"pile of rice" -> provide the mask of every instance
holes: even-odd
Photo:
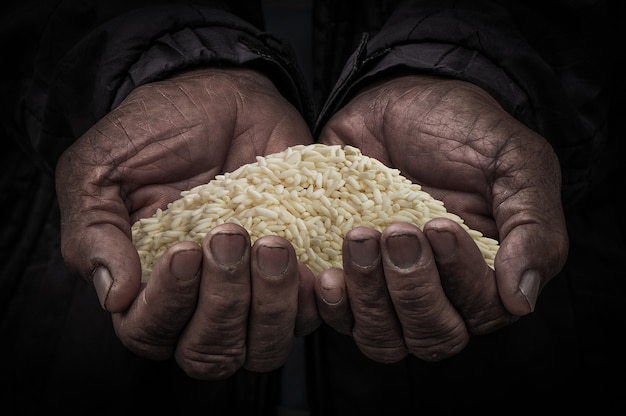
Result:
[[[144,282],[148,280],[156,261],[174,243],[186,240],[200,242],[209,230],[222,223],[237,223],[250,232],[252,242],[263,235],[279,235],[291,241],[298,257],[316,274],[329,267],[342,267],[341,249],[343,238],[348,231],[357,226],[368,226],[381,231],[392,222],[410,222],[422,229],[426,222],[437,217],[450,218],[463,226],[477,243],[488,265],[492,267],[499,243],[466,226],[460,217],[446,211],[444,204],[401,175],[399,171],[386,166],[376,159],[365,156],[356,147],[333,145],[314,144],[293,146],[281,152],[257,158],[256,162],[244,165],[232,172],[217,176],[210,182],[181,193],[181,198],[169,204],[166,210],[159,209],[152,217],[139,220],[132,226],[132,238],[141,259]]]

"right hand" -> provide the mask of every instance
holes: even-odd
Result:
[[[308,126],[294,107],[281,95],[268,78],[250,69],[207,68],[193,71],[139,87],[65,151],[57,165],[56,184],[61,213],[62,253],[68,267],[93,283],[103,308],[111,312],[116,333],[124,345],[141,356],[160,360],[174,356],[181,367],[194,378],[219,379],[227,377],[242,367],[259,372],[278,368],[286,360],[294,335],[312,332],[320,323],[313,293],[314,276],[307,268],[298,263],[291,243],[277,237],[261,238],[251,247],[249,234],[240,227],[229,224],[217,227],[207,235],[201,245],[191,242],[181,242],[170,248],[157,264],[147,284],[142,284],[140,260],[131,239],[131,226],[138,219],[149,216],[180,196],[180,192],[209,181],[216,175],[255,161],[256,156],[281,151],[289,146],[313,142]]]

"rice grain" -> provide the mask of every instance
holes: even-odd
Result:
[[[250,234],[252,242],[264,235],[279,235],[291,241],[299,259],[315,273],[329,267],[342,267],[341,248],[343,238],[348,231],[359,225],[369,226],[381,231],[392,222],[410,222],[422,229],[425,223],[431,219],[441,217],[452,219],[466,229],[477,244],[487,264],[492,268],[498,248],[498,241],[484,236],[478,231],[470,229],[459,216],[447,211],[442,201],[436,200],[417,185],[401,175],[399,170],[390,168],[377,160],[363,155],[358,148],[349,146],[313,144],[293,146],[284,151],[263,157],[258,155],[256,162],[244,165],[232,172],[219,175],[209,182],[181,193],[181,198],[170,203],[165,210],[158,209],[153,217],[141,219],[132,225],[132,238],[141,260],[143,281],[147,281],[157,260],[173,243],[188,240],[200,243],[209,230],[220,224],[227,222],[242,225]]]

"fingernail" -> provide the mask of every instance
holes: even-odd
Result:
[[[455,253],[457,248],[457,244],[456,239],[453,233],[447,231],[433,230],[428,230],[429,241],[436,257],[443,258],[450,256]]]
[[[388,255],[391,262],[400,269],[409,269],[417,263],[421,254],[421,246],[417,237],[417,236],[409,234],[400,234],[396,235],[393,235],[388,238],[386,242],[388,250]]]
[[[216,262],[225,267],[232,266],[240,262],[245,252],[246,246],[246,240],[241,234],[223,233],[218,233],[211,238],[210,245],[211,252]]]
[[[541,281],[539,273],[533,270],[527,270],[522,276],[520,281],[519,288],[522,293],[526,299],[529,305],[531,313],[533,312],[538,298],[540,286]]]
[[[106,302],[113,283],[113,280],[107,268],[103,266],[99,266],[92,272],[92,280],[98,297],[101,305],[107,311]]]
[[[197,277],[200,271],[200,266],[199,255],[201,258],[201,254],[200,250],[184,250],[175,253],[171,259],[170,270],[171,273],[174,278],[181,281],[189,281]]]
[[[378,261],[379,255],[379,250],[378,241],[372,238],[367,238],[363,239],[348,240],[348,247],[350,256],[352,263],[361,268],[368,268],[374,265]]]
[[[279,246],[275,246],[261,245],[257,252],[257,263],[261,273],[268,277],[278,277],[283,275],[288,268],[289,256],[285,247]]]
[[[338,287],[331,287],[333,286],[327,287],[322,285],[320,294],[322,299],[326,304],[331,305],[335,305],[341,302],[344,298],[344,294],[342,288]]]

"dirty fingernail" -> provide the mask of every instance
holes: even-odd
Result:
[[[210,245],[211,252],[215,260],[222,266],[226,267],[234,265],[241,261],[246,249],[246,240],[241,234],[223,233],[218,233],[211,238]]]
[[[417,236],[409,234],[399,234],[390,236],[387,240],[388,255],[391,262],[399,268],[404,269],[412,268],[418,261],[421,254],[421,248]]]
[[[340,303],[344,299],[344,294],[342,288],[338,287],[330,286],[321,286],[321,290],[320,294],[323,301],[327,304],[332,306]]]
[[[108,269],[103,266],[99,266],[92,272],[92,280],[98,297],[101,305],[105,310],[107,309],[106,304],[107,299],[111,288],[113,283],[113,280]]]
[[[350,258],[353,264],[361,268],[368,268],[374,265],[378,261],[379,255],[379,249],[378,240],[371,238],[367,238],[363,239],[348,240],[348,246]]]
[[[454,254],[457,248],[457,244],[456,239],[453,233],[447,231],[433,230],[429,230],[427,234],[429,238],[429,241],[436,257],[443,258],[447,257]]]
[[[530,312],[533,312],[538,298],[541,280],[539,273],[533,270],[527,270],[522,276],[520,281],[519,288],[522,293],[526,299],[528,303],[530,308]]]
[[[172,276],[178,280],[184,281],[188,281],[193,279],[199,275],[200,267],[200,262],[202,254],[200,250],[183,250],[175,253],[171,259],[170,270]]]
[[[281,246],[277,246],[261,245],[257,252],[257,260],[260,271],[267,277],[278,277],[284,274],[288,267],[289,259],[289,255],[287,249]]]

